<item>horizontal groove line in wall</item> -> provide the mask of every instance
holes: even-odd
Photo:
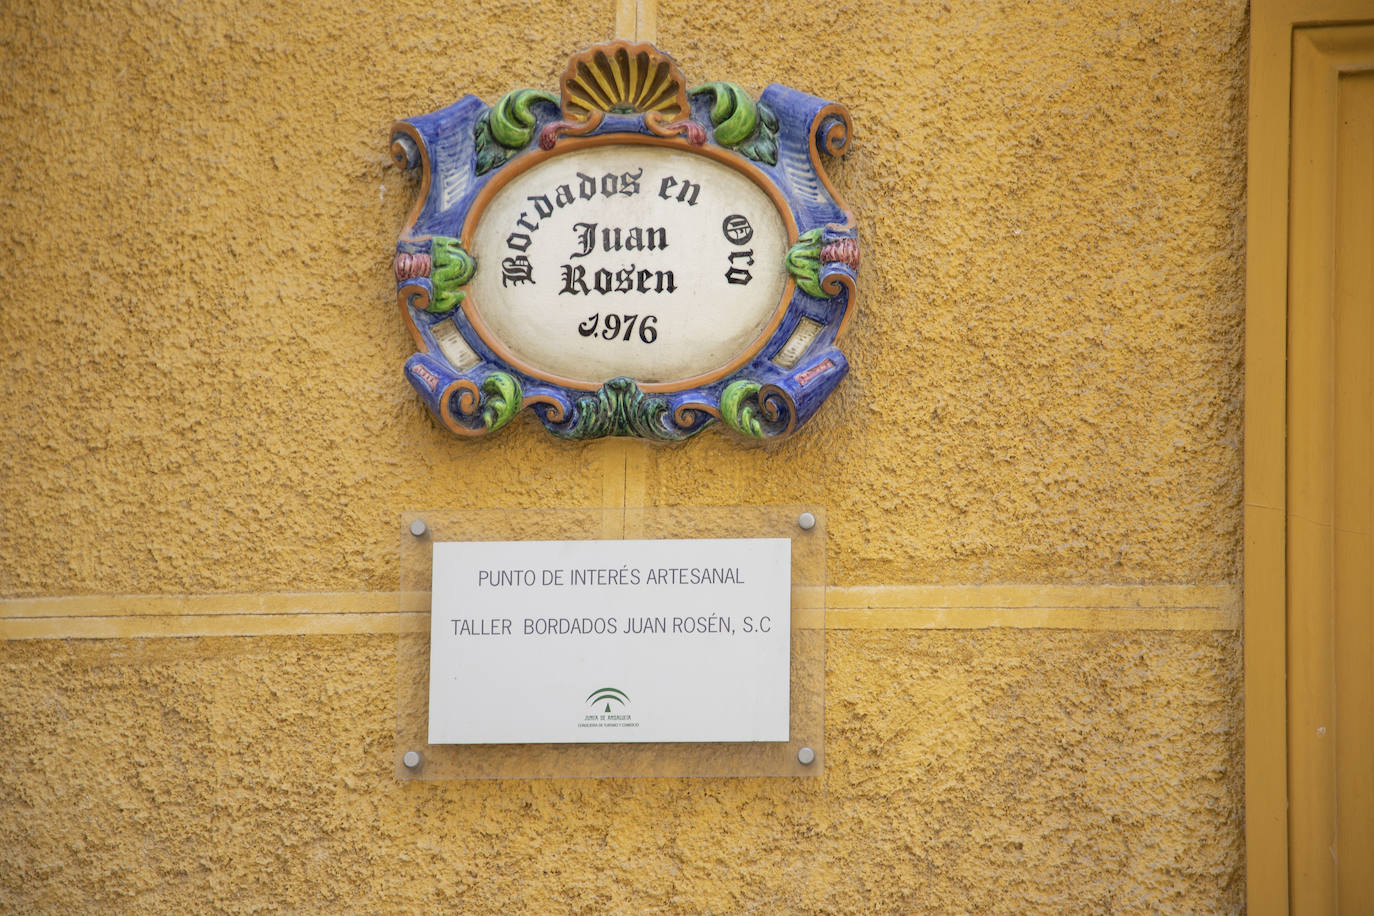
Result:
[[[44,617],[157,616],[191,616],[221,614],[243,615],[396,613],[398,606],[398,592],[368,591],[362,592],[245,593],[187,595],[152,595],[76,596],[0,599],[0,618]]]
[[[800,627],[842,629],[964,629],[1001,628],[1112,630],[1233,630],[1240,624],[1239,589],[1234,585],[1102,586],[993,585],[989,586],[842,586],[793,588],[793,603]],[[80,596],[0,599],[0,639],[156,637],[160,636],[382,634],[424,628],[426,592],[319,592],[270,594]]]
[[[357,614],[235,615],[231,614],[169,616],[131,615],[127,616],[0,619],[0,636],[7,640],[40,639],[168,638],[209,636],[340,635],[380,635],[422,631],[428,628],[427,615],[393,613],[383,614]]]
[[[1047,629],[1139,631],[1235,630],[1239,625],[1238,612],[1222,608],[1170,608],[1128,609],[1087,607],[1071,608],[934,608],[830,609],[827,615],[827,629]]]

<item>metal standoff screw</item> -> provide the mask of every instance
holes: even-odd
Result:
[[[427,527],[424,521],[419,519],[415,519],[410,523],[409,528],[410,533],[415,537],[421,537],[425,535],[427,531]]]
[[[815,751],[810,746],[804,746],[797,751],[797,760],[803,765],[809,766],[815,761],[816,757]]]
[[[421,759],[419,752],[412,750],[406,752],[403,756],[403,762],[406,767],[413,770],[419,766]]]
[[[816,523],[816,517],[810,512],[802,512],[798,518],[798,525],[803,530],[810,530],[814,528]]]

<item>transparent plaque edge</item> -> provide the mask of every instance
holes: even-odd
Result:
[[[818,777],[824,773],[825,645],[825,510],[816,506],[772,507],[726,506],[722,507],[451,510],[406,512],[398,519],[400,579],[394,769],[399,780],[661,777]],[[470,541],[694,539],[699,538],[788,538],[791,542],[791,603],[790,740],[786,742],[619,743],[449,745],[428,743],[430,608],[433,544],[437,541]]]

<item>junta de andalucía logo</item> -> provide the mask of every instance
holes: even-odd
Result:
[[[620,709],[626,707],[630,699],[626,693],[614,687],[601,687],[593,691],[586,700],[588,706],[595,707],[604,703],[604,713],[608,714],[612,712],[612,703],[619,704]]]
[[[584,714],[579,728],[623,728],[640,726],[629,712],[630,697],[626,692],[616,687],[607,686],[597,688],[588,694],[584,702],[589,711]]]

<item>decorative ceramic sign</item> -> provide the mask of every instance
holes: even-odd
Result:
[[[710,82],[689,91],[673,60],[649,45],[615,41],[575,55],[561,79],[561,97],[531,89],[512,91],[491,107],[471,95],[434,114],[401,121],[393,129],[393,155],[401,167],[421,169],[419,201],[396,247],[398,306],[420,350],[406,362],[406,376],[439,420],[461,436],[497,431],[526,406],[555,434],[572,440],[624,435],[668,442],[685,439],[719,419],[734,431],[759,440],[787,437],[808,421],[849,369],[837,344],[854,306],[859,255],[854,221],[819,166],[819,153],[843,154],[852,129],[844,107],[774,84],[755,100],[733,82]]]

